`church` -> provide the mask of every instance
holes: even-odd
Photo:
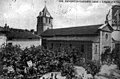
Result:
[[[70,47],[70,48],[74,47],[80,49],[78,50],[84,54],[85,54],[85,59],[88,60],[99,61],[101,58],[101,54],[107,49],[111,49],[111,51],[116,48],[116,44],[117,46],[117,48],[120,49],[119,41],[114,39],[112,33],[115,31],[119,32],[119,30],[116,30],[112,27],[118,27],[118,25],[116,25],[112,22],[114,21],[110,21],[110,24],[108,18],[108,14],[107,14],[105,23],[101,24],[93,25],[82,26],[78,26],[74,27],[66,28],[53,29],[53,27],[52,22],[53,18],[49,12],[46,6],[45,6],[41,12],[40,12],[38,17],[37,18],[37,34],[41,36],[42,42],[42,46],[48,49],[56,49],[62,47]],[[116,5],[112,7],[112,12],[110,13],[115,13],[113,10],[117,10],[118,11],[120,10],[120,6]],[[115,20],[114,16],[112,16],[109,12],[109,16],[110,14],[114,20]],[[116,9],[116,7],[119,7],[119,8]],[[117,16],[116,17],[117,19]],[[118,22],[118,19],[117,20]]]

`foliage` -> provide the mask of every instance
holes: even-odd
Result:
[[[62,76],[66,76],[67,78],[68,79],[73,79],[71,78],[75,77],[75,70],[73,64],[69,63],[64,63],[62,67],[61,72]]]
[[[49,72],[61,72],[62,76],[66,76],[69,79],[70,79],[74,78],[76,73],[74,67],[74,65],[78,65],[82,66],[86,69],[88,73],[92,74],[93,76],[97,73],[99,72],[99,68],[94,62],[90,61],[89,61],[85,63],[82,56],[83,56],[81,52],[79,52],[79,50],[75,48],[68,48],[50,49],[46,49],[40,46],[34,47],[36,46],[33,46],[29,48],[21,49],[20,46],[6,45],[1,50],[0,56],[2,57],[2,61],[1,59],[2,64],[4,67],[3,71],[4,76],[8,76],[10,78],[17,77],[15,78],[21,77],[26,78],[30,77],[31,78],[36,78],[37,76],[41,76]],[[7,68],[11,68],[9,67],[13,68],[14,71],[10,71],[9,73],[8,69],[4,69]],[[32,62],[32,66],[31,67],[28,65],[28,61],[30,61]]]
[[[100,66],[96,64],[96,63],[92,61],[88,61],[87,63],[86,61],[85,69],[86,69],[88,74],[92,74],[92,76],[95,76],[100,70]]]
[[[78,60],[80,58],[78,54],[80,53],[76,50],[78,49],[67,49],[63,48],[55,50],[53,50],[45,49],[39,46],[37,47],[33,46],[29,48],[21,49],[20,46],[7,45],[5,46],[1,49],[1,53],[0,53],[2,58],[1,62],[4,67],[3,71],[6,73],[2,73],[10,78],[14,78],[13,77],[15,78],[20,77],[28,78],[29,77],[33,78],[39,76],[37,75],[41,76],[46,73],[51,72],[57,71],[58,73],[59,71],[63,74],[69,78],[72,78],[74,75],[74,68],[73,66]],[[28,61],[32,61],[32,67],[29,67],[28,62]],[[8,72],[8,68],[13,68],[13,71]]]
[[[110,57],[111,51],[110,53],[110,48],[106,49],[104,53],[101,54],[101,61],[104,62],[108,62],[106,63],[110,62],[111,56]]]
[[[116,65],[118,66],[118,67],[120,71],[120,52],[115,50],[113,50],[111,54],[110,53],[111,58]]]
[[[110,49],[107,49],[101,56],[101,58],[102,62],[106,62],[107,64],[114,63],[118,66],[119,70],[120,68],[120,52],[115,49],[114,48],[111,52]]]

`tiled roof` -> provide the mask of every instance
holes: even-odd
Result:
[[[3,27],[0,27],[1,28],[5,29],[4,30],[4,34],[5,33],[8,39],[8,40],[17,39],[39,39],[41,38],[37,35],[33,34],[29,31],[21,29],[7,28],[7,29]]]
[[[98,33],[98,28],[104,24],[97,24],[99,25],[94,25],[82,26],[67,28],[55,29],[51,29],[47,30],[40,35],[43,36],[61,36],[66,35],[68,36],[71,35],[69,36],[74,35],[98,35],[97,31]]]
[[[6,33],[8,39],[40,39],[40,37],[36,35],[31,33],[31,32],[25,30],[17,29],[10,29],[9,32]]]
[[[4,30],[4,28],[0,26],[0,32],[3,32]]]

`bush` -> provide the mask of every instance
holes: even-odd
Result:
[[[62,76],[66,76],[67,78],[68,79],[73,79],[71,78],[75,77],[75,70],[73,64],[69,63],[64,63],[62,67],[61,72]]]

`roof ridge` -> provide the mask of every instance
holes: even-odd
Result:
[[[55,30],[63,29],[67,29],[76,28],[85,27],[89,27],[101,25],[105,25],[103,24],[97,24],[95,25],[89,25],[77,26],[70,27],[62,28],[55,28]],[[51,30],[53,29],[48,29]]]

